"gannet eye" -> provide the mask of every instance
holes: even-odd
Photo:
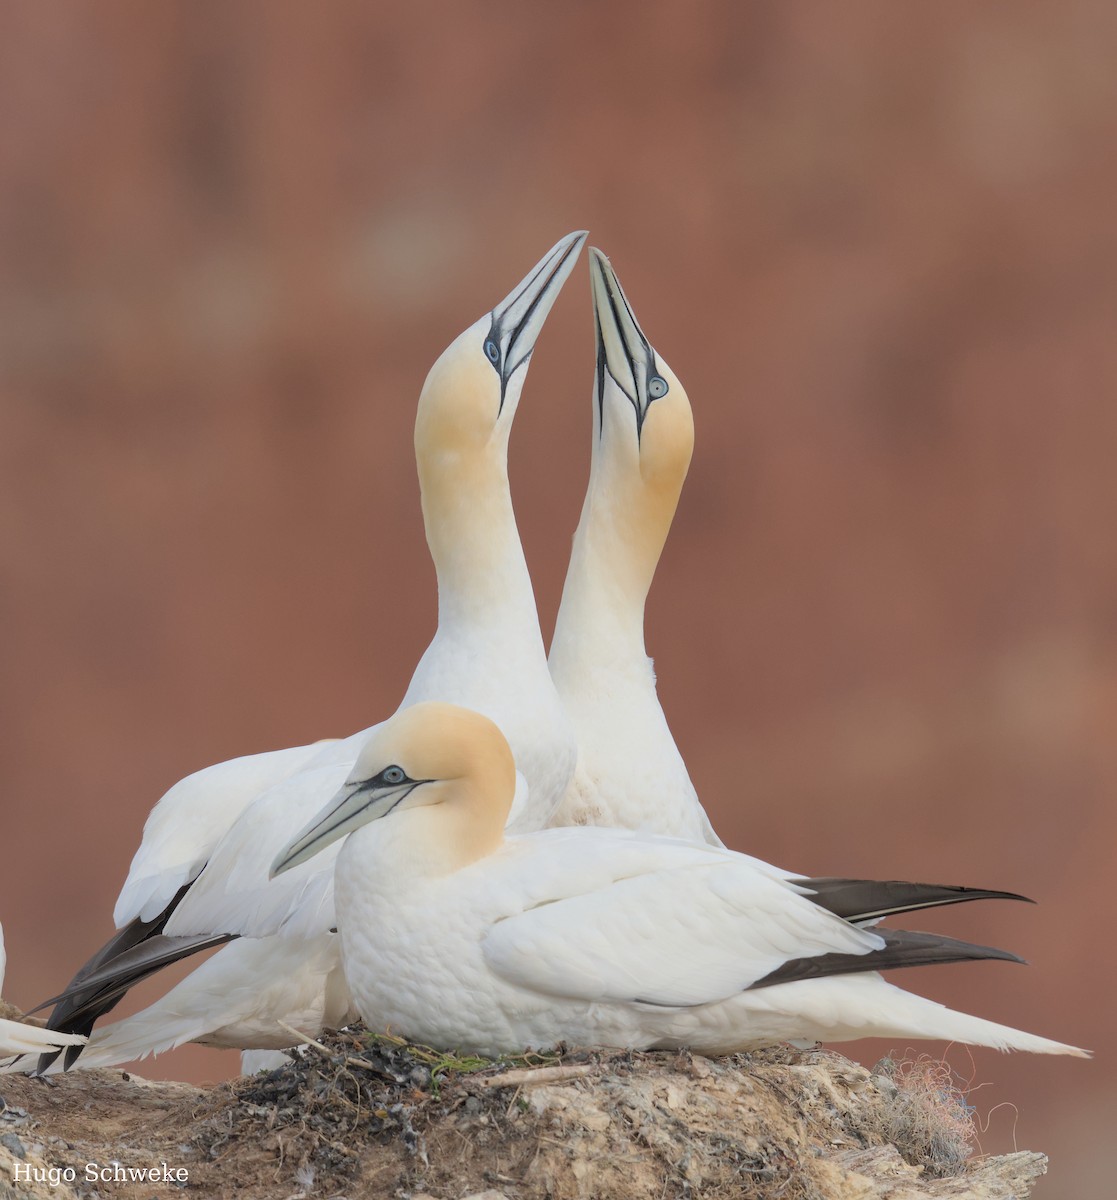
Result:
[[[647,388],[648,394],[651,399],[657,399],[662,397],[670,390],[666,380],[659,376],[652,376],[649,380]]]
[[[491,339],[487,339],[484,345],[484,351],[490,362],[494,365],[498,364],[500,357],[499,346]]]
[[[382,778],[386,783],[394,785],[402,783],[407,777],[405,772],[398,766],[393,765],[385,769],[382,773]]]

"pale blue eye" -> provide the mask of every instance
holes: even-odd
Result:
[[[392,766],[384,770],[382,776],[385,782],[391,784],[400,784],[405,780],[406,776],[404,771],[399,766]]]
[[[489,339],[484,343],[484,350],[490,362],[495,365],[499,362],[500,355],[499,348],[493,340]]]
[[[654,376],[649,379],[647,391],[650,399],[657,399],[662,397],[668,392],[669,388],[666,380],[659,376]]]

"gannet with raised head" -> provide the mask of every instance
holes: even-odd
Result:
[[[45,1051],[56,1050],[65,1045],[77,1045],[85,1042],[85,1038],[78,1035],[66,1035],[8,1018],[0,1018],[0,1059],[15,1055],[35,1054]],[[0,995],[2,993],[6,968],[6,952],[2,926],[0,926]]]
[[[653,669],[644,644],[644,609],[651,583],[673,519],[691,459],[694,434],[690,402],[680,382],[645,336],[605,255],[591,247],[590,262],[596,343],[590,480],[574,542],[549,656],[550,671],[578,739],[578,763],[573,779],[549,824],[559,826],[585,824],[632,829],[721,845],[699,801],[660,704]]]
[[[336,864],[337,914],[345,970],[356,1007],[368,1024],[430,1045],[493,1055],[566,1043],[637,1048],[689,1047],[704,1053],[724,1053],[792,1039],[840,1041],[870,1036],[933,1038],[1042,1053],[1083,1055],[1084,1051],[954,1011],[890,985],[877,972],[887,967],[1014,955],[930,935],[862,929],[820,908],[791,883],[724,848],[585,826],[506,837],[505,824],[515,788],[514,758],[498,727],[482,715],[454,706],[429,702],[398,713],[372,736],[335,800],[276,859],[276,874],[296,867],[348,834]]]
[[[570,560],[549,659],[552,676],[578,737],[577,771],[550,822],[552,826],[588,824],[632,829],[721,846],[698,798],[659,701],[654,671],[644,645],[644,606],[689,467],[694,436],[690,402],[681,382],[648,340],[608,259],[596,248],[589,249],[596,340],[590,480]],[[905,912],[981,899],[1025,899],[1013,893],[937,884],[833,878],[805,879],[788,871],[776,872],[808,889],[816,902],[838,915],[865,924]]]
[[[400,707],[433,697],[469,704],[497,719],[519,757],[516,820],[531,828],[544,824],[571,778],[576,753],[573,734],[549,675],[532,589],[512,510],[507,473],[508,438],[535,342],[585,239],[582,231],[563,238],[500,304],[456,338],[432,367],[420,396],[415,432],[415,446],[426,531],[438,581],[438,628],[420,662]],[[304,822],[344,780],[370,729],[341,741],[264,758],[257,769],[277,771],[274,781],[235,806],[232,818],[191,833],[191,803],[177,803],[150,822],[116,910],[126,927],[81,970],[52,1016],[52,1024],[86,1031],[132,984],[176,958],[239,934],[306,939],[307,979],[274,994],[296,995],[299,1014],[316,1010],[307,998],[320,974],[327,982],[321,1008],[337,1019],[328,997],[345,1002],[339,978],[323,968],[333,945],[333,870],[329,858],[273,884],[266,870],[288,831]],[[99,1033],[98,1062],[107,1062],[116,1047],[134,1052],[139,1030],[163,1030],[160,1039],[147,1034],[152,1052],[176,1044],[210,1021],[208,1040],[244,1047],[279,1048],[293,1043],[278,1020],[314,1035],[320,1027],[258,999],[267,992],[271,961],[262,951],[233,944],[150,1009]],[[218,981],[227,996],[244,996],[244,1006],[213,1005]],[[275,950],[275,969],[290,970],[290,946]],[[199,787],[190,786],[185,798],[194,800]]]

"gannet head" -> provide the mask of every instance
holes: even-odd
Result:
[[[688,398],[682,384],[646,338],[606,256],[591,248],[590,257],[597,349],[593,396],[594,427],[591,476],[575,541],[551,654],[552,676],[563,673],[563,662],[572,657],[584,677],[586,659],[600,659],[599,649],[590,648],[586,634],[590,629],[609,639],[619,626],[630,634],[642,630],[642,610],[681,495],[693,448],[693,421]]]
[[[441,805],[463,819],[464,850],[473,850],[467,857],[479,857],[491,843],[498,845],[516,787],[515,763],[507,741],[497,724],[477,712],[448,703],[424,702],[403,709],[379,727],[362,749],[345,784],[316,818],[277,857],[270,871],[273,877],[306,861],[329,845],[368,823],[411,809]]]
[[[537,338],[557,296],[574,265],[587,233],[579,230],[558,242],[500,304],[458,336],[436,361],[428,375],[420,397],[415,430],[416,453],[420,464],[438,460],[448,454],[465,453],[494,444],[505,445]]]
[[[686,392],[672,370],[651,345],[640,326],[607,257],[594,247],[590,249],[590,265],[597,349],[595,384],[595,459],[605,458],[615,481],[621,477],[643,492],[670,501],[672,515],[692,457],[694,435],[692,412]],[[598,471],[607,464],[598,462]]]

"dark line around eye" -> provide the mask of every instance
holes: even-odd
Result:
[[[661,398],[669,393],[670,387],[660,370],[657,357],[653,348],[645,342],[649,351],[651,372],[648,382],[648,407],[657,399]],[[663,392],[658,396],[652,396],[650,389],[651,383],[657,379],[663,386]]]
[[[497,373],[501,374],[500,336],[501,332],[500,324],[494,313],[488,334],[483,343],[483,349],[486,359]],[[493,362],[485,348],[491,342],[497,349],[497,360]]]

